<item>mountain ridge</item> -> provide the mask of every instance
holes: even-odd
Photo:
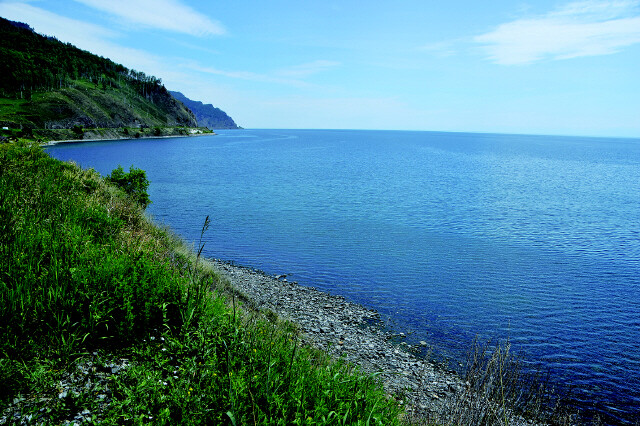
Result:
[[[111,60],[78,48],[69,43],[64,43],[53,37],[38,34],[28,24],[0,18],[0,116],[1,136],[16,136],[16,128],[22,137],[31,137],[35,134],[47,135],[43,139],[56,139],[56,131],[75,129],[120,129],[122,136],[142,134],[146,136],[144,129],[153,129],[154,135],[160,135],[180,133],[179,128],[197,128],[199,124],[194,112],[182,102],[173,97],[159,78],[126,67]],[[236,124],[227,114],[211,105],[205,105],[218,111],[229,127]],[[194,133],[184,130],[183,134]]]
[[[170,94],[176,99],[180,101],[194,113],[200,126],[208,127],[210,129],[238,129],[239,127],[227,113],[211,104],[205,104],[201,101],[197,101],[187,98],[185,95],[178,91],[169,91]]]

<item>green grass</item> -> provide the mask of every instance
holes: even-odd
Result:
[[[12,141],[21,140],[25,142],[32,142],[45,143],[54,141],[71,140],[78,140],[83,139],[88,141],[92,140],[129,139],[133,138],[187,136],[192,135],[191,131],[194,130],[199,134],[211,134],[215,133],[207,128],[200,127],[196,128],[180,126],[157,126],[152,128],[139,128],[131,127],[109,128],[88,128],[82,127],[82,133],[78,133],[72,129],[28,129],[22,130],[18,128],[0,129],[0,135],[8,138]]]
[[[316,350],[298,344],[298,331],[291,323],[270,322],[222,297],[223,282],[172,234],[147,222],[141,209],[122,192],[106,183],[96,172],[52,159],[37,146],[22,143],[0,145],[0,384],[0,416],[17,414],[34,422],[58,424],[82,414],[87,422],[108,424],[401,424],[401,407],[386,396],[377,380]],[[112,365],[123,366],[113,372]]]
[[[72,128],[74,124],[84,124],[96,127],[115,128],[140,124],[149,127],[163,127],[184,125],[190,123],[195,126],[195,120],[182,104],[178,103],[164,90],[158,90],[146,96],[141,95],[127,80],[113,80],[105,87],[84,79],[70,80],[62,87],[40,90],[23,94],[24,98],[16,94],[17,98],[7,97],[0,97],[0,121],[9,127],[37,129],[56,128]]]
[[[2,116],[15,116],[28,101],[23,99],[0,98],[0,111],[2,111]]]
[[[29,101],[25,99],[20,99],[4,98],[0,97],[0,122],[3,124],[0,127],[5,127],[16,128],[12,131],[0,130],[2,136],[11,136],[15,137],[20,133],[20,129],[18,123],[21,123],[25,121],[25,115],[28,114],[29,106]]]

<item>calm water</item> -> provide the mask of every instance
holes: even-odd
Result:
[[[189,240],[196,241],[206,214],[214,221],[206,236],[205,254],[276,273],[290,273],[289,279],[343,296],[378,310],[400,331],[413,331],[412,340],[427,340],[443,356],[458,360],[474,337],[511,340],[513,349],[525,353],[528,360],[551,369],[554,380],[575,385],[574,393],[584,406],[606,411],[631,422],[640,410],[640,140],[425,132],[241,130],[206,137],[64,144],[47,149],[55,157],[76,162],[106,175],[119,164],[144,168],[151,183],[149,213]]]

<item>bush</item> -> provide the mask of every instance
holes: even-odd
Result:
[[[111,174],[106,176],[106,180],[114,184],[123,190],[139,204],[141,205],[144,210],[151,202],[147,191],[149,183],[144,170],[135,168],[131,166],[128,173],[125,173],[121,165],[114,169]]]
[[[74,125],[72,130],[77,138],[82,139],[84,135],[84,131],[82,126],[78,125]]]
[[[22,143],[0,145],[0,385],[0,423],[68,424],[79,412],[90,411],[90,424],[371,424],[399,425],[401,410],[393,399],[388,399],[376,380],[301,344],[297,329],[284,323],[274,325],[238,309],[233,298],[231,307],[207,291],[220,283],[214,273],[200,266],[201,239],[197,255],[182,255],[175,251],[179,247],[169,234],[142,221],[142,212],[121,194],[113,194],[96,173],[51,159],[39,146]],[[127,177],[148,184],[143,171],[132,168],[126,174],[119,166],[110,177],[112,181],[127,182]],[[202,234],[210,224],[207,218]]]

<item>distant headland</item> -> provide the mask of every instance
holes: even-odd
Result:
[[[131,138],[151,136],[173,136],[208,133],[214,128],[238,128],[233,119],[220,109],[191,100],[178,92],[170,92],[159,78],[126,67],[111,60],[80,49],[51,37],[37,34],[29,25],[0,18],[0,138],[4,140],[30,139],[45,142],[54,140],[79,139]]]

